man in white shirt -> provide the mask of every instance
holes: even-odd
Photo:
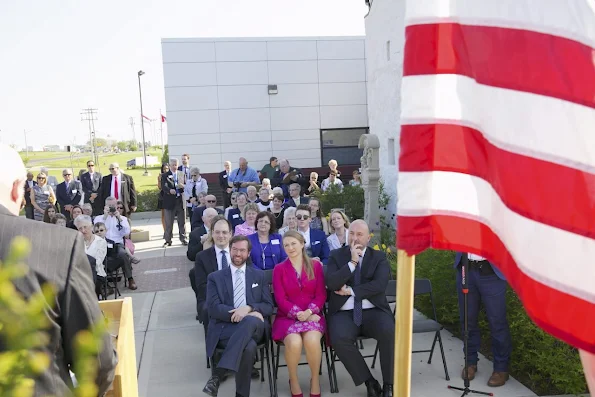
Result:
[[[331,342],[339,358],[351,376],[356,386],[365,383],[368,396],[393,397],[394,337],[395,326],[393,314],[387,301],[385,293],[388,281],[391,277],[390,268],[385,254],[368,246],[370,235],[368,225],[362,220],[355,220],[349,227],[349,245],[332,251],[327,266],[326,282],[329,293],[329,305],[327,318]],[[383,388],[372,375],[355,342],[360,335],[376,339],[379,345],[381,370],[383,379]]]
[[[108,253],[111,248],[117,249],[117,263],[112,268],[108,258],[108,270],[112,271],[119,265],[122,267],[124,274],[128,281],[128,288],[132,290],[136,290],[137,286],[132,276],[131,258],[126,254],[124,243],[124,237],[131,233],[130,226],[126,217],[121,215],[117,208],[117,200],[113,197],[108,197],[105,201],[104,214],[94,217],[94,223],[103,222],[107,230],[105,238],[108,243]]]
[[[182,165],[179,170],[183,172],[185,176],[185,180],[188,181],[191,179],[191,168],[192,168],[189,163],[190,158],[190,154],[183,154],[181,157]]]

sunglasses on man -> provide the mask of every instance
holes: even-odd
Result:
[[[296,219],[300,220],[304,219],[302,220],[307,220],[311,217],[308,215],[298,215],[297,214]]]

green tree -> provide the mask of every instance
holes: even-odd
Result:
[[[137,141],[133,140],[129,140],[128,143],[129,150],[133,151],[137,151],[139,150],[139,146]]]
[[[118,141],[116,145],[119,150],[123,151],[128,148],[128,143],[125,141]]]
[[[168,149],[168,145],[166,144],[165,146],[163,155],[161,160],[162,162],[162,164],[167,163],[169,163],[169,156]]]
[[[103,138],[96,138],[95,141],[96,147],[100,148],[109,146],[108,145],[107,140]]]

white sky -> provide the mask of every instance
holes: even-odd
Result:
[[[161,50],[161,38],[182,37],[239,37],[364,35],[365,0],[152,0],[98,1],[62,0],[57,2],[41,0],[0,1],[0,142],[25,146],[23,129],[27,130],[28,145],[36,148],[50,144],[65,145],[71,143],[83,144],[88,138],[88,125],[80,120],[82,108],[92,107],[99,110],[96,128],[98,136],[120,139],[132,139],[129,117],[135,117],[137,140],[140,136],[137,71],[141,69],[147,73],[142,78],[144,114],[149,117],[158,119],[160,109],[165,113]],[[150,140],[149,125],[145,123],[146,139]]]

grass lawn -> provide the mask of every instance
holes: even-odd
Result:
[[[133,177],[137,191],[141,192],[150,188],[156,188],[157,180],[157,176],[160,171],[160,166],[149,167],[149,171],[151,175],[147,177],[143,176],[144,168],[126,169],[126,162],[131,159],[144,156],[141,150],[136,152],[118,153],[99,153],[99,161],[96,165],[97,171],[106,176],[109,172],[108,167],[110,163],[117,162],[125,173]],[[50,175],[56,176],[60,182],[63,180],[61,174],[62,168],[73,168],[76,175],[82,169],[86,170],[86,163],[91,157],[91,153],[73,153],[72,163],[70,159],[70,153],[66,152],[29,152],[29,160],[36,160],[35,164],[31,165],[31,170],[38,171],[41,166],[48,167]],[[146,154],[151,155],[161,158],[161,151],[151,151]],[[27,153],[21,152],[21,156],[24,160]],[[43,160],[40,162],[36,161]]]

